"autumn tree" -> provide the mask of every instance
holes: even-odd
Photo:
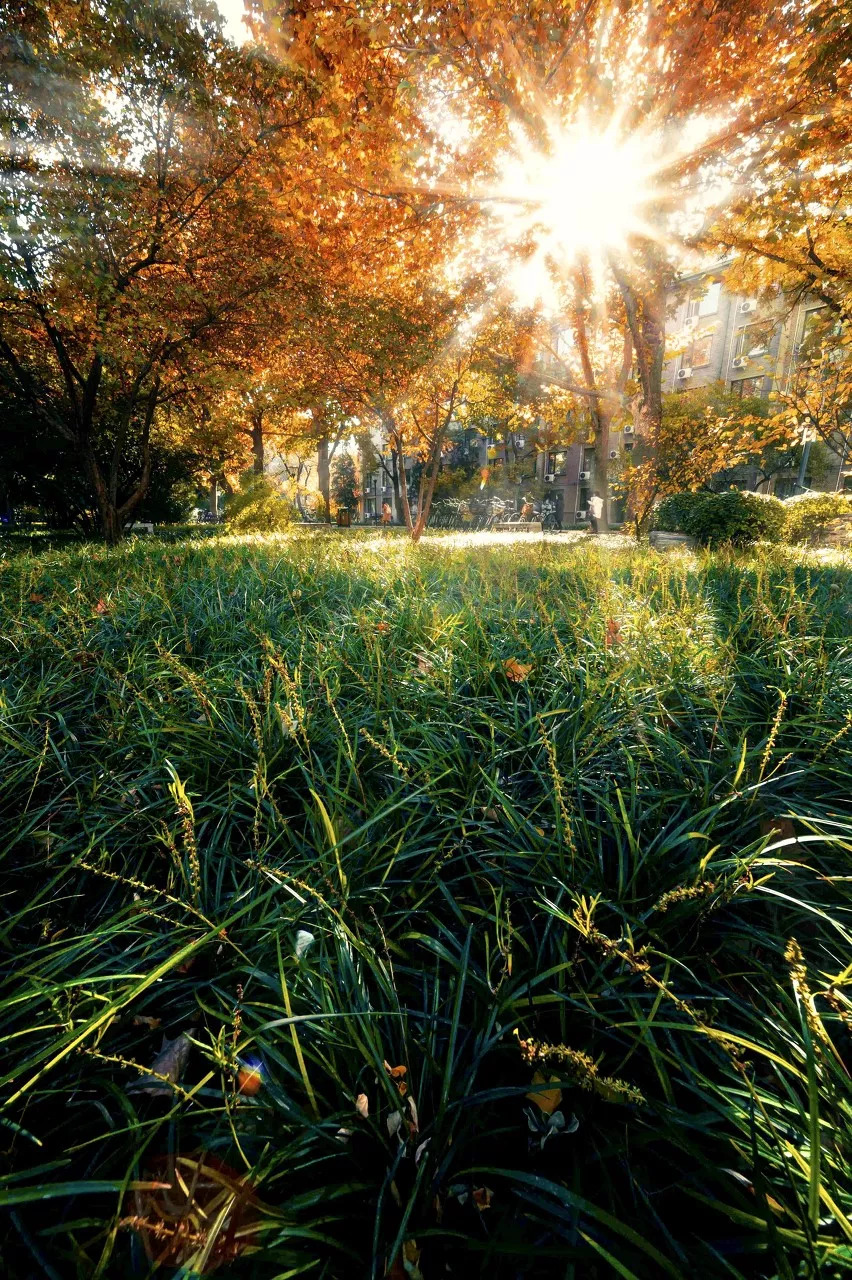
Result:
[[[143,498],[151,475],[151,441],[164,404],[238,356],[243,338],[255,339],[262,315],[301,294],[317,273],[302,228],[308,218],[295,192],[292,201],[268,199],[270,175],[280,170],[287,139],[299,150],[323,108],[302,78],[222,42],[215,9],[203,0],[184,0],[141,7],[122,0],[79,6],[40,1],[25,7],[4,40],[3,126],[6,151],[0,238],[0,375],[6,397],[35,417],[82,462],[94,495],[104,535],[114,541]]]
[[[813,440],[821,442],[836,456],[842,466],[852,455],[852,325],[838,323],[833,312],[827,309],[827,315],[816,322],[806,339],[788,378],[781,383],[772,398],[777,410],[774,420],[780,430],[785,428],[800,440]]]
[[[796,444],[796,434],[786,422],[770,412],[766,401],[741,399],[716,386],[664,395],[661,425],[654,435],[653,444],[646,438],[638,440],[619,480],[619,487],[628,500],[629,508],[637,533],[646,528],[653,506],[672,494],[709,488],[715,476],[758,462],[773,450],[790,451]]]

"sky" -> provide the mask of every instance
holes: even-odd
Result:
[[[244,43],[249,38],[249,31],[242,21],[244,10],[243,0],[214,0],[225,22],[226,33],[231,40],[238,44]]]

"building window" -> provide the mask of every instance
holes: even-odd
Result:
[[[716,281],[709,284],[705,288],[687,301],[685,317],[687,321],[700,317],[714,315],[718,313],[721,290],[721,282]]]
[[[713,335],[709,334],[695,340],[684,357],[684,362],[688,367],[699,368],[710,365],[713,342]]]
[[[702,316],[715,315],[718,311],[721,292],[721,282],[717,281],[709,284],[699,302],[697,315]]]
[[[567,451],[562,450],[548,452],[547,459],[546,472],[557,477],[566,476]]]
[[[827,310],[823,305],[806,311],[802,318],[798,343],[795,349],[795,356],[805,361],[814,359],[818,357],[821,343],[827,337],[826,328]]]
[[[774,338],[775,326],[771,323],[759,322],[745,326],[736,333],[732,355],[734,359],[743,356],[751,358],[760,358],[768,353]]]
[[[760,396],[762,392],[762,387],[764,380],[763,376],[746,378],[730,382],[729,390],[735,395],[746,398]]]

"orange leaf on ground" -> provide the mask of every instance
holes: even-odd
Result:
[[[491,1202],[494,1194],[490,1188],[484,1186],[475,1188],[474,1187],[472,1195],[473,1202],[477,1209],[481,1212],[491,1207]]]
[[[36,593],[32,593],[29,597],[30,603],[42,603],[44,600],[44,595]]]
[[[369,1115],[369,1103],[367,1095],[361,1092],[355,1099],[355,1108],[357,1112],[362,1118],[367,1119]]]
[[[526,1096],[532,1102],[544,1113],[550,1115],[559,1107],[562,1099],[562,1091],[559,1087],[546,1089],[534,1089],[529,1091]],[[535,1071],[532,1080],[533,1085],[546,1084],[548,1080],[541,1071]],[[559,1080],[558,1076],[550,1076],[549,1080]]]
[[[621,630],[621,625],[616,619],[608,618],[606,622],[605,635],[604,640],[606,649],[622,643]]]
[[[533,668],[532,664],[525,664],[520,662],[513,658],[508,658],[503,665],[505,674],[510,681],[514,683],[520,683],[526,680]]]
[[[109,606],[105,600],[101,597],[95,607],[95,612],[99,615],[103,615],[107,613],[109,609]]]
[[[390,632],[390,624],[386,622],[382,621],[377,623],[375,627],[376,632],[383,634]]]

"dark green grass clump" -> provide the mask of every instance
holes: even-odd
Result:
[[[60,1278],[147,1276],[156,1257],[192,1273],[266,1277],[640,1277],[833,1277],[852,1272],[852,1053],[851,570],[779,551],[769,561],[537,546],[480,549],[319,538],[23,555],[0,568],[0,817],[3,859],[3,1255],[13,1276]],[[148,1074],[165,1037],[182,1051]]]

